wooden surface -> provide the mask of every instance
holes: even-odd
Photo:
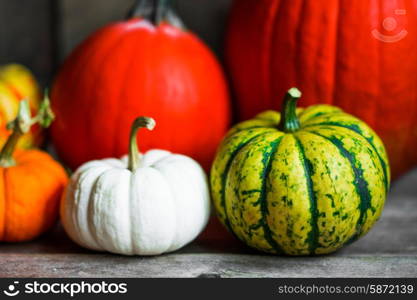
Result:
[[[357,242],[332,255],[313,257],[281,257],[261,254],[244,246],[229,234],[213,219],[204,233],[194,242],[177,252],[156,257],[127,257],[93,252],[82,249],[70,241],[60,226],[37,241],[20,244],[0,244],[0,277],[181,277],[386,277],[417,277],[417,170],[415,170],[394,184],[382,216],[380,220],[369,234]]]

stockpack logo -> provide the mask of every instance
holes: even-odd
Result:
[[[18,281],[14,281],[13,284],[9,284],[7,288],[7,289],[4,290],[3,293],[8,296],[11,297],[17,296],[20,292],[17,287],[19,283]]]
[[[19,285],[19,281],[15,281],[7,286],[3,291],[4,294],[9,297],[13,297],[22,294],[30,295],[43,294],[68,295],[73,297],[79,294],[126,294],[128,290],[127,287],[127,283],[109,283],[105,281],[97,282],[87,282],[83,281],[79,282],[72,282],[68,283],[64,282],[42,282],[36,280],[24,283]]]
[[[371,31],[372,35],[378,40],[382,42],[389,43],[394,43],[399,41],[403,39],[407,36],[408,32],[405,28],[407,21],[407,11],[404,9],[395,9],[394,11],[386,14],[386,15],[380,24],[379,28],[376,28]]]

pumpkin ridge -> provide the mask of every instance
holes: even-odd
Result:
[[[2,175],[3,175],[4,195],[4,219],[3,234],[2,238],[3,240],[7,240],[7,236],[8,228],[6,220],[7,220],[7,209],[8,205],[6,204],[10,201],[14,201],[12,199],[12,193],[8,194],[10,193],[7,192],[9,188],[9,181],[10,181],[7,175],[8,172],[14,168],[12,166],[11,168],[7,168],[3,170]]]
[[[308,192],[308,196],[310,201],[310,208],[311,218],[310,223],[311,229],[308,235],[307,242],[308,240],[310,254],[314,254],[316,249],[319,245],[319,241],[318,214],[319,214],[317,206],[317,197],[314,188],[313,180],[311,179],[314,172],[313,164],[311,162],[307,157],[303,146],[299,138],[294,135],[294,139],[296,140],[296,144],[300,154],[300,158],[303,164],[304,170],[304,176],[306,179],[307,188]]]
[[[45,225],[41,223],[28,229],[28,224],[25,220],[18,223],[15,221],[20,213],[27,219],[32,217],[30,211],[26,210],[22,211],[22,212],[16,209],[16,203],[26,203],[27,198],[20,195],[18,196],[14,193],[6,192],[7,188],[13,190],[18,188],[18,186],[13,179],[16,175],[14,174],[25,168],[20,165],[5,168],[4,173],[6,193],[5,206],[9,203],[9,212],[5,211],[6,215],[5,220],[10,220],[4,224],[4,241],[14,242],[12,237],[18,235],[17,232],[25,232],[25,237],[26,235],[29,241],[39,234],[33,234],[36,232],[44,232],[40,229]],[[26,182],[31,181],[36,182],[40,185],[44,183],[40,179],[43,174],[41,169],[37,168],[32,168],[26,171]],[[36,192],[34,195],[34,199],[38,200],[40,199]],[[47,218],[43,218],[42,222],[46,221]]]
[[[95,202],[94,200],[96,200],[93,194],[98,194],[97,191],[99,184],[100,180],[109,169],[105,169],[95,178],[88,199],[92,199],[93,201],[89,201],[87,207],[87,227],[90,234],[90,235],[95,242],[97,246],[101,248],[103,250],[107,250],[99,241],[99,240],[96,235],[96,231],[94,229],[94,225],[93,227],[94,220],[90,220],[90,217],[92,213],[95,209]]]
[[[85,61],[80,61],[72,71],[68,74],[68,78],[75,78],[72,85],[73,90],[79,89],[82,84],[82,76],[75,76],[75,74],[81,73],[83,69],[88,67],[91,63],[93,57],[97,56],[97,52],[88,49],[88,55],[85,56]],[[99,70],[102,70],[102,65],[106,62],[107,58],[111,53],[120,43],[120,40],[124,37],[120,37],[110,43],[104,52],[105,52],[103,61],[99,63],[100,68],[96,68]],[[92,127],[89,123],[90,118],[85,118],[84,123],[81,117],[77,122],[83,122],[86,129],[84,135],[90,137],[87,139],[91,140],[91,130],[87,130]],[[58,145],[57,150],[61,158],[72,164],[74,163],[68,157],[67,153],[64,154],[65,150],[64,150]],[[86,144],[84,147],[81,147],[84,156],[90,156],[90,152],[89,148]],[[70,55],[70,59],[76,56],[81,48],[85,51],[85,46],[81,43],[80,49],[75,51]],[[110,29],[106,27],[98,31],[98,34]],[[66,61],[63,66],[64,69],[69,62],[70,61]],[[53,92],[58,88],[54,87],[58,84],[54,83]],[[97,81],[95,82],[95,88],[99,88]],[[102,39],[103,37],[99,35],[95,39]],[[52,93],[52,104],[55,102]],[[68,104],[68,107],[72,109],[72,104]],[[91,94],[93,94],[95,89],[91,89]],[[88,112],[89,116],[90,114],[94,115],[94,112]],[[53,107],[56,112],[56,109],[54,104]],[[82,139],[78,139],[79,144]],[[92,95],[88,95],[88,99]],[[58,118],[61,116],[57,114]],[[99,99],[95,100],[99,102]]]
[[[128,231],[130,236],[129,238],[131,242],[130,244],[132,251],[132,253],[136,253],[138,252],[135,246],[134,240],[133,238],[134,234],[133,229],[132,206],[133,208],[132,203],[133,195],[134,195],[132,187],[134,186],[134,176],[133,172],[131,172],[129,182],[129,186],[128,184],[129,189],[128,193],[129,197],[128,210],[129,208],[129,229]]]
[[[81,245],[86,246],[84,247],[88,248],[88,246],[80,241],[80,240],[77,235],[78,235],[79,229],[74,216],[74,213],[66,211],[64,211],[65,206],[67,206],[71,205],[71,207],[75,206],[75,203],[68,204],[66,198],[69,192],[74,190],[75,186],[78,181],[79,175],[81,174],[77,173],[73,174],[74,181],[69,181],[63,192],[60,205],[60,219],[62,224],[70,222],[73,226],[73,230],[70,231],[66,230],[66,231],[69,237]],[[64,225],[63,225],[65,229],[67,229]]]
[[[263,100],[264,103],[271,103],[271,95],[273,95],[273,85],[271,84],[272,80],[272,58],[274,51],[274,44],[272,38],[276,29],[275,23],[277,22],[278,18],[279,11],[282,5],[283,5],[283,1],[272,1],[268,17],[265,21],[265,31],[272,33],[269,35],[265,34],[262,41],[265,51],[265,55],[261,57],[262,71],[265,80],[262,88]]]
[[[340,48],[341,40],[341,30],[342,26],[341,19],[341,13],[342,7],[341,9],[341,4],[338,0],[337,4],[336,19],[335,25],[336,27],[335,33],[336,37],[335,36],[334,50],[333,65],[331,78],[333,80],[330,86],[332,90],[331,94],[330,103],[331,104],[333,105],[335,103],[335,99],[337,99],[337,92],[339,91],[338,84],[339,83],[338,79],[340,75],[339,73],[340,71],[338,67],[338,64],[341,59],[340,56],[341,56],[339,46]]]
[[[126,79],[132,77],[129,71],[131,71],[131,66],[136,59],[135,55],[130,59],[129,63],[127,63],[125,67],[125,71],[123,74],[123,79],[120,83],[121,87],[119,92],[120,98],[121,99],[125,99],[127,100],[128,98],[125,93],[126,89]],[[114,141],[120,139],[119,136],[119,132],[121,132],[121,122],[117,122],[116,129],[115,131],[114,129],[112,140]],[[115,119],[118,120],[122,119],[121,116],[123,116],[125,112],[125,110],[120,108],[121,107],[117,107],[115,110]],[[114,142],[112,146],[112,153],[116,154],[117,152],[117,148],[119,147],[118,142]],[[128,37],[129,32],[125,32],[123,37]],[[122,39],[118,42],[121,44]],[[135,49],[133,49],[132,52],[135,52]],[[122,96],[125,95],[125,97]],[[136,42],[138,45],[137,41]]]
[[[81,173],[76,172],[73,176],[74,180],[71,184],[71,188],[75,190],[79,190],[80,186],[81,186],[83,177]],[[78,214],[75,213],[74,209],[71,214],[67,217],[72,220],[71,221],[76,232],[82,232],[80,227]],[[75,193],[74,196],[75,201],[74,202],[74,206],[78,206],[80,201],[79,197],[79,193]]]
[[[273,128],[273,127],[257,125],[253,125],[255,126],[245,127],[233,130],[233,135],[240,132],[248,130],[259,129],[265,129],[267,130]]]
[[[272,34],[275,30],[275,24],[280,7],[282,4],[282,2],[278,0],[279,1],[271,1],[271,6],[266,16],[265,21],[262,25],[265,31],[271,33],[269,36],[265,35],[261,38],[259,47],[265,51],[265,54],[260,57],[261,72],[260,76],[264,78],[264,83],[261,89],[262,97],[262,102],[271,102],[270,97],[272,94],[271,84],[272,80],[271,71],[273,47]]]
[[[303,62],[297,59],[303,52],[303,24],[302,22],[305,18],[308,13],[308,9],[306,0],[302,0],[296,15],[297,15],[296,24],[294,29],[295,33],[294,38],[294,45],[293,50],[295,54],[292,58],[292,64],[297,70],[303,69]],[[294,72],[293,75],[292,82],[297,84],[302,81],[302,77],[300,72]],[[276,30],[279,28],[276,26]],[[273,67],[270,68],[273,69]]]
[[[106,50],[107,51],[103,51],[103,60],[99,64],[98,70],[103,70],[108,62],[108,57],[111,56],[116,49],[120,48],[123,43],[129,36],[130,31],[124,31],[122,35],[114,40],[112,42]],[[97,97],[92,97],[96,102],[91,105],[90,109],[87,113],[90,117],[86,119],[87,123],[94,119],[94,115],[97,114],[95,107],[99,107],[101,99]],[[89,124],[86,124],[87,134],[90,138],[95,136],[93,126],[89,126]],[[95,90],[100,89],[100,81],[96,80],[94,84],[94,88],[90,91],[94,96]],[[87,147],[87,153],[90,158],[96,157],[93,149],[93,154],[91,151],[94,147]],[[116,139],[118,132],[115,128],[112,133],[107,132],[107,134],[112,136],[112,140]],[[120,115],[120,111],[114,114],[116,120],[118,115]],[[112,145],[111,149],[114,154],[115,149],[115,145]],[[120,82],[122,86],[126,83],[124,80]],[[124,88],[121,88],[120,94],[124,93]],[[125,73],[125,77],[127,76]]]
[[[76,233],[80,234],[82,231],[82,227],[80,224],[80,216],[75,209],[74,211],[73,209],[71,216],[70,215],[74,229],[78,232]],[[76,182],[74,189],[75,190],[79,191],[81,186],[83,185],[83,181],[87,178],[88,171],[88,168],[84,174],[80,173],[75,173],[77,177],[73,177],[78,179],[74,180],[75,184]],[[74,206],[79,206],[81,201],[80,199],[81,195],[79,192],[74,194]],[[92,240],[94,240],[95,246],[100,249],[102,249],[101,245],[99,245],[89,229],[89,226],[87,226],[88,233]],[[86,210],[87,212],[85,218],[86,218],[86,222],[88,225],[89,221],[89,208],[88,205]],[[93,189],[90,192],[89,196],[90,198],[93,190]],[[84,240],[83,234],[82,233],[81,236]],[[90,247],[86,247],[91,249],[91,246],[87,244]],[[95,183],[96,179],[94,179]]]
[[[381,156],[378,150],[374,144],[371,138],[369,138],[363,135],[363,133],[358,127],[353,124],[349,125],[336,122],[324,122],[322,123],[313,124],[305,126],[306,127],[321,126],[330,126],[341,127],[352,131],[358,134],[364,138],[374,150],[376,153],[378,157],[382,167],[384,175],[384,184],[386,189],[386,193],[388,193],[389,189],[388,176],[387,164],[383,158]]]
[[[310,133],[318,136],[330,142],[337,147],[341,155],[346,158],[349,162],[353,171],[355,179],[354,183],[355,189],[360,198],[360,203],[358,208],[360,212],[357,224],[356,233],[346,242],[349,243],[355,241],[360,235],[362,227],[365,222],[366,213],[368,209],[372,209],[371,200],[371,194],[369,190],[369,186],[367,181],[363,177],[363,171],[360,167],[356,167],[355,163],[356,159],[354,155],[345,149],[342,142],[335,138],[330,138],[320,134],[320,133],[313,131],[307,131]]]
[[[311,124],[305,124],[312,121],[316,118],[317,118],[325,116],[327,117],[336,115],[346,115],[346,113],[344,111],[340,110],[336,111],[320,111],[307,117],[306,119],[302,119],[303,117],[303,113],[299,115],[301,126],[301,127],[305,127],[312,126],[317,124],[319,123]],[[303,111],[308,113],[308,111],[307,110]]]
[[[43,162],[40,157],[37,163],[37,167],[31,168],[29,172],[27,172],[27,176],[26,180],[32,180],[36,182],[40,190],[48,191],[53,189],[50,188],[53,186],[59,186],[60,189],[56,188],[54,189],[57,196],[53,196],[53,198],[59,198],[63,191],[63,186],[65,186],[65,181],[60,182],[61,179],[60,176],[62,170],[57,169],[56,165],[52,165],[51,162],[47,162],[47,156]],[[44,232],[53,225],[57,221],[59,214],[57,209],[51,211],[56,211],[56,214],[50,213],[49,212],[48,217],[44,217],[41,224],[39,224],[38,230]],[[46,210],[50,209],[54,203],[48,200],[45,207]],[[55,204],[58,209],[59,206],[59,202]],[[22,166],[20,165],[15,168],[22,168]],[[50,177],[54,178],[54,181],[51,181]],[[34,177],[30,178],[30,173]],[[38,152],[43,155],[46,153]]]
[[[269,132],[263,132],[256,135],[250,138],[246,141],[238,145],[235,150],[231,153],[221,177],[221,191],[220,189],[221,198],[220,205],[223,209],[225,217],[224,221],[227,228],[233,235],[237,238],[237,237],[231,227],[227,212],[226,205],[226,192],[225,194],[227,178],[232,164],[234,159],[242,149],[252,141],[261,136],[271,132],[267,131]]]
[[[6,227],[7,221],[6,223],[7,201],[7,193],[6,174],[7,169],[4,169],[0,168],[0,172],[1,188],[2,195],[0,197],[4,198],[3,199],[3,204],[2,206],[3,212],[1,212],[3,220],[2,219],[2,223],[0,226],[0,239],[3,240],[5,236],[6,231]]]
[[[278,138],[270,143],[271,150],[269,153],[265,153],[262,161],[264,168],[263,174],[261,175],[262,179],[262,185],[259,198],[260,206],[261,218],[260,223],[263,229],[265,239],[268,243],[276,252],[280,254],[284,253],[283,249],[275,239],[274,239],[272,231],[268,226],[267,215],[269,214],[267,200],[267,183],[272,167],[272,163],[274,159],[275,155],[278,151],[279,146],[284,136],[284,135]]]

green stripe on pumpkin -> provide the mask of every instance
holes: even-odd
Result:
[[[222,186],[220,191],[221,197],[221,201],[220,203],[223,209],[225,216],[225,217],[224,221],[226,226],[229,230],[230,232],[234,233],[230,225],[229,219],[227,214],[226,203],[226,196],[225,194],[227,179],[229,172],[231,166],[235,158],[244,147],[257,138],[270,132],[263,132],[252,137],[238,145],[236,149],[230,155],[226,165],[226,167],[222,174],[221,181],[221,186]]]
[[[361,200],[359,205],[360,215],[357,225],[356,234],[349,240],[351,241],[355,240],[360,235],[364,221],[365,223],[366,211],[369,209],[373,209],[371,203],[371,195],[367,181],[363,178],[363,169],[356,166],[357,162],[354,154],[347,151],[344,147],[343,142],[336,138],[330,138],[323,135],[317,132],[309,130],[309,132],[329,141],[338,148],[342,156],[343,156],[349,161],[355,176],[355,187],[358,194]]]
[[[318,214],[317,221],[319,232],[318,244],[314,254],[323,254],[335,251],[356,232],[356,225],[360,215],[359,206],[361,201],[355,186],[355,177],[349,161],[345,157],[341,155],[339,149],[329,141],[308,131],[302,130],[295,134],[303,146],[306,158],[311,162],[313,172],[309,174],[313,184],[316,197]],[[311,216],[305,219],[310,220]]]
[[[300,158],[303,164],[304,168],[304,175],[306,179],[306,182],[308,190],[308,195],[310,202],[310,209],[311,217],[310,221],[311,229],[308,236],[309,250],[311,254],[314,254],[319,244],[318,240],[319,236],[318,219],[317,197],[314,190],[312,178],[313,172],[313,165],[307,158],[302,144],[298,138],[294,136],[298,150],[300,153]]]
[[[262,215],[262,205],[264,205],[262,199],[262,188],[264,183],[266,168],[265,164],[269,159],[271,152],[282,136],[277,130],[275,133],[263,136],[262,135],[253,140],[239,151],[229,169],[225,189],[225,207],[230,226],[238,238],[250,245],[254,245],[260,243],[260,247],[265,251],[275,253],[280,250],[279,246],[273,243],[268,233],[269,228],[265,228],[265,224]]]
[[[272,150],[268,153],[265,153],[264,159],[262,161],[264,168],[263,174],[261,175],[262,179],[262,187],[260,197],[260,206],[262,219],[261,220],[265,238],[274,250],[278,253],[284,253],[281,247],[278,243],[273,237],[273,235],[267,221],[267,215],[269,214],[266,194],[267,188],[267,183],[271,170],[272,162],[276,153],[277,153],[279,145],[283,137],[281,137],[274,141],[270,145]]]
[[[378,157],[382,167],[384,174],[384,184],[386,189],[386,193],[388,193],[389,189],[388,174],[388,170],[387,163],[381,156],[377,148],[373,142],[372,138],[366,137],[358,126],[354,124],[344,124],[337,122],[322,122],[320,123],[312,124],[304,127],[323,126],[332,126],[341,127],[352,131],[360,135],[366,140],[376,153]]]

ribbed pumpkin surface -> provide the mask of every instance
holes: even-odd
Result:
[[[260,114],[254,119],[240,123],[231,129],[219,149],[212,169],[211,180],[213,199],[216,210],[222,223],[240,239],[250,246],[269,253],[283,253],[293,255],[324,254],[332,252],[366,234],[380,216],[389,187],[390,173],[386,152],[380,139],[366,124],[336,107],[325,105],[316,105],[297,112],[301,127],[296,132],[288,133],[279,130],[280,114],[274,111],[268,111]]]
[[[241,120],[246,120],[267,109],[279,110],[279,98],[289,87],[295,85],[303,91],[304,96],[303,105],[326,104],[335,105],[360,118],[372,127],[382,139],[388,151],[394,178],[417,165],[417,153],[415,149],[417,138],[417,91],[416,87],[417,53],[417,1],[409,0],[235,0],[230,15],[229,28],[226,40],[226,60],[236,96],[238,113]]]

